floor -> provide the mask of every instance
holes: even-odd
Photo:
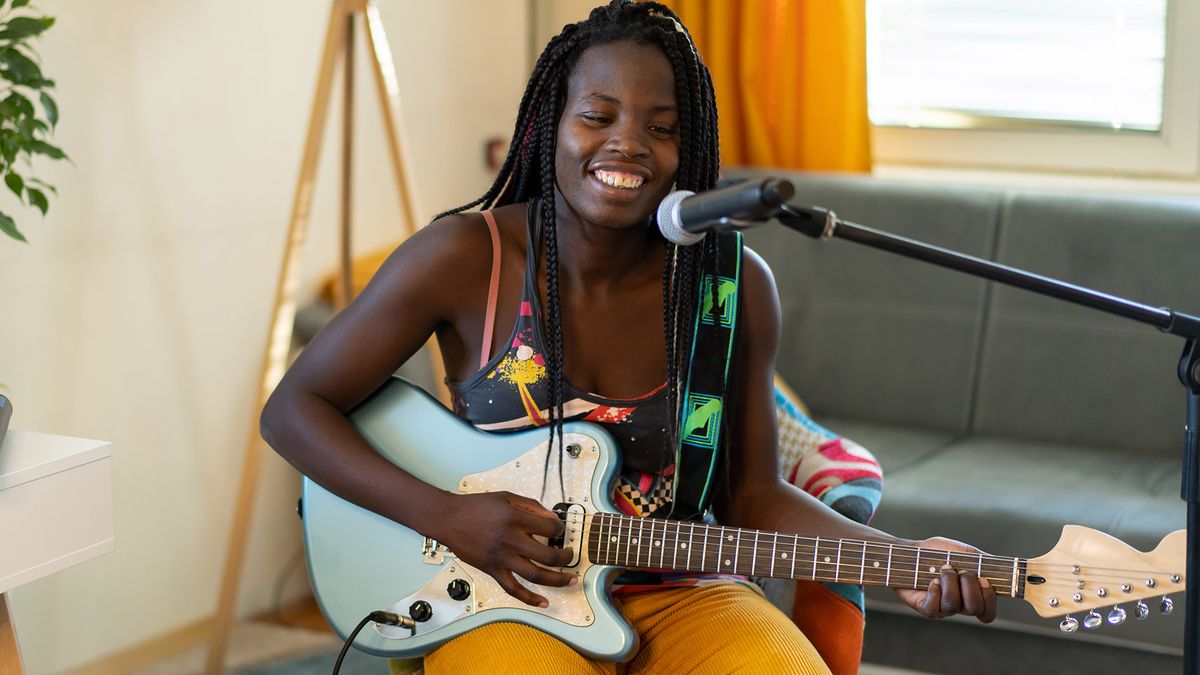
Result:
[[[233,671],[288,657],[299,657],[339,648],[342,642],[327,625],[314,600],[309,599],[275,613],[264,615],[238,625],[232,638],[227,663],[228,670]],[[196,675],[202,672],[208,645],[201,645],[161,663],[136,671],[130,675]],[[863,663],[859,675],[924,675],[918,671],[904,670]]]

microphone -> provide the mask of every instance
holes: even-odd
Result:
[[[744,181],[729,186],[698,193],[681,189],[668,195],[660,204],[656,217],[660,231],[668,241],[677,245],[688,246],[699,242],[708,230],[722,231],[734,227],[747,227],[750,221],[762,221],[773,217],[784,203],[794,195],[794,186],[788,180],[776,178],[763,178]]]

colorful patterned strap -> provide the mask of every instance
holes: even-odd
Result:
[[[711,498],[711,489],[723,439],[721,431],[726,412],[725,405],[729,397],[729,377],[733,351],[741,280],[742,236],[740,232],[718,235],[716,278],[709,272],[704,273],[698,294],[698,304],[686,388],[681,396],[679,443],[676,453],[673,518],[692,518],[705,512]]]

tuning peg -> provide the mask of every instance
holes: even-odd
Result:
[[[1099,626],[1103,623],[1103,619],[1099,613],[1092,609],[1085,617],[1083,624],[1086,629],[1093,629]]]
[[[1174,608],[1172,600],[1168,596],[1164,596],[1161,601],[1160,606],[1160,612],[1165,615],[1171,614]]]
[[[1079,626],[1079,621],[1072,616],[1067,616],[1060,624],[1060,631],[1067,633],[1073,633],[1077,631]]]
[[[1113,608],[1107,615],[1107,622],[1111,625],[1119,625],[1125,622],[1127,615],[1125,610],[1118,605]]]
[[[1150,612],[1149,608],[1144,601],[1140,600],[1136,603],[1135,610],[1135,615],[1138,620],[1143,620],[1147,618]]]

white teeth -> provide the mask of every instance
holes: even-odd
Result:
[[[596,170],[594,174],[599,180],[607,185],[614,187],[628,189],[632,189],[640,187],[644,181],[643,177],[611,171],[601,170]]]

